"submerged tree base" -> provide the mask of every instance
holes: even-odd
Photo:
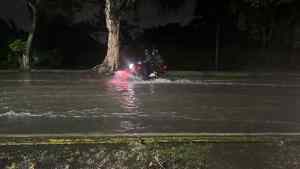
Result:
[[[114,74],[115,70],[112,69],[106,64],[103,63],[101,64],[94,66],[91,70],[101,75],[105,75],[109,76]]]

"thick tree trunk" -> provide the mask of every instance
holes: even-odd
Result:
[[[100,66],[98,70],[99,73],[108,73],[108,74],[112,73],[118,69],[119,68],[120,60],[120,21],[119,17],[113,15],[112,10],[111,4],[110,0],[106,0],[106,7],[105,11],[106,17],[106,23],[108,31],[108,38],[107,53],[105,58],[103,62]]]

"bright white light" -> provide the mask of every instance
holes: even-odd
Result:
[[[157,73],[155,72],[154,72],[150,74],[149,77],[153,78],[157,77]]]
[[[129,64],[129,69],[133,69],[134,68],[134,64],[130,63],[132,64]]]

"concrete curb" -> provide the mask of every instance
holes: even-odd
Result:
[[[142,134],[71,134],[49,135],[45,134],[35,135],[0,135],[0,146],[13,145],[51,145],[74,144],[128,144],[134,142],[139,142],[147,144],[160,143],[184,143],[188,142],[193,143],[256,143],[278,143],[278,144],[295,142],[300,143],[300,133],[144,133]]]

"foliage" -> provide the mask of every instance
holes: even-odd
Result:
[[[133,8],[137,0],[109,0],[111,4],[111,11],[113,15],[117,17],[121,17],[125,15],[128,10],[132,9],[132,6]]]
[[[8,48],[4,48],[0,49],[0,66],[3,67],[10,67],[14,68],[18,66],[19,65],[19,61],[22,55],[25,51],[26,41],[25,41],[21,39],[17,39],[9,43]]]
[[[64,9],[65,11],[69,11],[69,12],[73,17],[72,22],[73,20],[73,23],[89,22],[93,24],[97,23],[99,20],[101,13],[102,15],[104,14],[105,4],[107,0],[99,0],[101,1],[95,0],[73,0],[72,2],[72,6],[70,6]],[[135,7],[137,0],[109,0],[111,5],[110,7],[110,11],[113,17],[121,19],[126,16]]]
[[[4,48],[0,48],[0,67],[3,67],[8,65],[8,49]]]
[[[26,41],[25,41],[21,39],[17,39],[15,40],[9,44],[9,47],[11,51],[15,54],[20,56],[21,55],[25,52],[26,46]]]
[[[261,43],[262,47],[267,47],[273,37],[275,27],[276,29],[277,24],[281,18],[279,18],[285,14],[281,14],[287,11],[281,11],[281,6],[285,4],[293,2],[295,0],[246,0],[240,1],[236,0],[232,0],[230,7],[232,12],[236,15],[238,19],[237,23],[240,30],[248,32],[248,33],[252,39],[259,40]]]
[[[288,3],[293,1],[295,0],[244,0],[244,2],[248,3],[251,7],[256,8],[260,8],[264,7],[273,6],[279,5],[284,3]]]
[[[39,67],[56,68],[60,68],[62,67],[63,57],[62,53],[59,49],[55,48],[54,49],[44,50],[35,50],[33,55],[33,59],[32,61],[34,66],[38,68]]]

